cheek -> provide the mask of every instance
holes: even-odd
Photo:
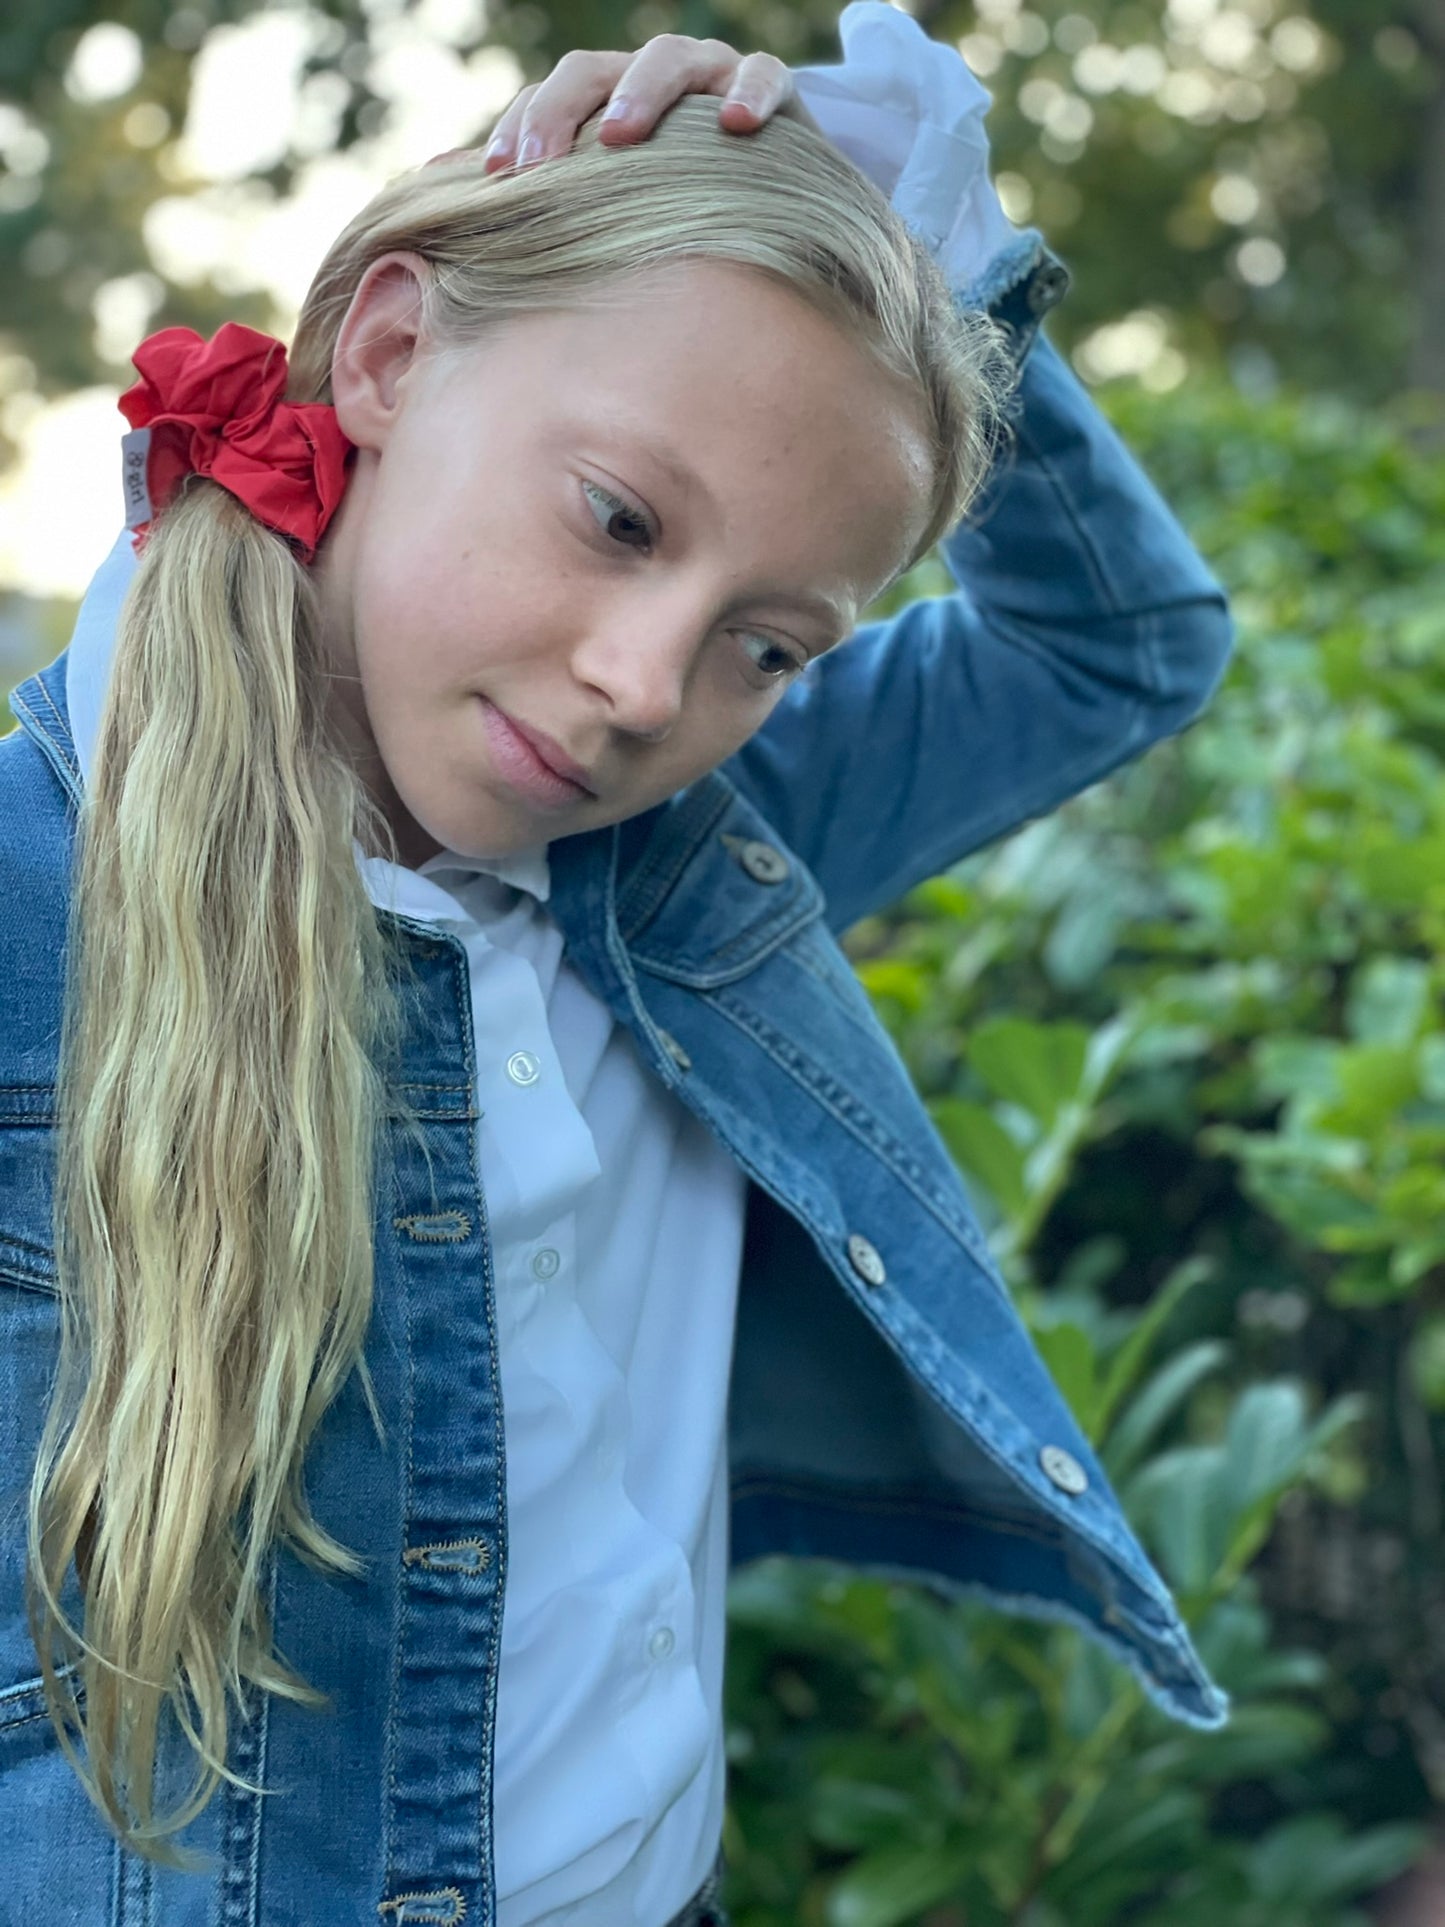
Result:
[[[457,558],[459,543],[455,531],[433,510],[442,507],[436,494],[415,493],[409,501],[403,488],[395,487],[375,495],[358,545],[354,576],[358,663],[384,673],[388,662],[396,660],[418,667],[441,646],[472,598]]]
[[[395,541],[373,550],[357,575],[356,662],[369,705],[413,714],[431,727],[450,725],[473,692],[484,690],[517,692],[564,644],[564,631],[546,600],[538,574],[525,557],[451,552],[437,536],[418,555]]]

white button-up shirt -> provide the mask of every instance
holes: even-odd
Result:
[[[743,1224],[744,1174],[714,1138],[644,1066],[631,1037],[563,960],[561,932],[544,908],[549,882],[544,851],[486,866],[443,851],[412,872],[359,856],[374,901],[452,930],[467,948],[478,1075],[479,1162],[493,1252],[506,1449],[508,1564],[498,1680],[494,1812],[499,1927],[583,1921],[661,1927],[700,1885],[716,1854],[725,1799],[721,1700],[728,1554],[726,1411]]]
[[[693,1895],[715,1860],[726,1788],[721,1703],[728,1556],[726,1414],[746,1183],[733,1159],[643,1064],[629,1036],[563,960],[561,933],[549,914],[546,848],[491,862],[442,851],[414,871],[356,854],[373,902],[453,931],[467,950],[478,1083],[478,1163],[493,1256],[505,1433],[508,1566],[499,1664],[494,1784],[497,1927],[661,1927]],[[797,70],[798,91],[824,132],[878,185],[935,251],[953,286],[966,286],[1011,234],[989,183],[982,117],[989,98],[957,56],[886,0],[853,0],[840,17],[843,63]],[[69,650],[67,696],[82,778],[87,778],[120,601],[137,564],[124,531],[86,596]]]

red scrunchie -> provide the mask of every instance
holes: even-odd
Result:
[[[287,358],[283,342],[230,321],[207,343],[191,329],[173,326],[144,339],[131,358],[143,378],[120,397],[119,407],[133,428],[122,440],[127,526],[137,531],[133,548],[140,553],[151,524],[189,471],[207,476],[242,501],[261,523],[296,540],[307,564],[344,495],[352,444],[342,432],[331,404],[286,402]]]

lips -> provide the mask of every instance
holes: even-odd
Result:
[[[542,761],[557,774],[587,790],[591,794],[596,794],[589,771],[575,761],[551,738],[543,732],[523,723],[507,711],[498,710],[508,723],[528,744]]]
[[[542,732],[526,731],[488,698],[479,694],[476,698],[489,751],[488,759],[493,774],[530,808],[547,812],[568,811],[594,798],[595,792],[556,767],[533,737],[537,737],[560,762],[566,753]],[[571,758],[564,759],[571,768],[581,768]]]

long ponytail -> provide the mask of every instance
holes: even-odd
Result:
[[[185,1825],[226,1774],[227,1696],[246,1680],[293,1699],[321,1700],[272,1653],[264,1603],[264,1555],[278,1536],[320,1566],[350,1572],[356,1561],[311,1515],[299,1478],[309,1436],[360,1355],[371,1304],[373,1153],[387,1105],[380,1065],[400,1035],[380,931],[353,854],[353,834],[385,848],[391,833],[329,737],[312,581],[288,546],[217,485],[194,477],[152,532],[122,613],[78,835],[70,914],[57,1135],[57,1267],[63,1283],[61,1366],[31,1489],[32,1631],[73,1764],[87,1776],[66,1727],[84,1736],[93,1798],[137,1846],[152,1839],[151,1790],[161,1713],[169,1702],[199,1761],[196,1784],[164,1830]],[[72,1556],[86,1586],[84,1632],[66,1625],[58,1594]]]

